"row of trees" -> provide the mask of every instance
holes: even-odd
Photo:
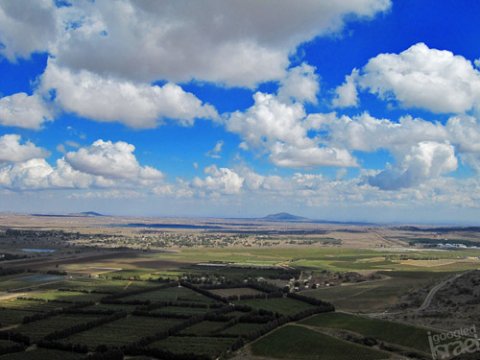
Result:
[[[119,312],[105,317],[101,317],[97,319],[84,323],[78,324],[66,329],[56,331],[45,336],[44,340],[49,341],[62,339],[79,332],[87,330],[119,319],[127,316],[128,314],[125,312]]]
[[[313,305],[322,309],[322,312],[330,312],[335,311],[335,307],[330,303],[314,298],[298,294],[299,293],[289,293],[288,292],[287,297]]]
[[[137,310],[150,311],[164,307],[169,306],[177,307],[200,308],[206,309],[211,308],[219,308],[224,306],[224,304],[215,303],[211,304],[203,303],[199,303],[184,301],[173,301],[158,301],[145,306],[139,306]]]
[[[30,345],[30,339],[28,336],[12,331],[0,331],[0,339],[3,340],[7,340],[19,343],[26,345]]]
[[[226,299],[219,295],[212,293],[205,289],[196,286],[190,283],[182,281],[183,282],[180,282],[181,285],[205,296],[213,299],[220,302],[226,303],[227,301]]]
[[[134,290],[126,291],[109,295],[101,299],[100,302],[106,304],[120,304],[143,305],[148,305],[151,303],[150,300],[142,301],[138,300],[128,301],[123,301],[120,299],[130,296],[138,295],[146,293],[160,290],[164,289],[178,285],[178,283],[174,282],[170,282],[162,285],[143,288],[138,289]]]
[[[90,306],[94,305],[94,302],[81,302],[73,303],[61,301],[59,302],[63,303],[70,304],[69,308],[60,308],[45,312],[35,313],[29,316],[25,316],[22,320],[22,323],[25,324],[41,320],[64,313],[83,313],[81,308]],[[56,300],[39,300],[42,301],[46,301],[57,302]]]
[[[21,343],[11,342],[9,343],[0,345],[0,355],[6,354],[9,353],[18,352],[22,351],[26,349],[26,345],[25,345]]]
[[[17,269],[1,268],[0,266],[0,276],[12,275],[19,274],[25,272],[25,270],[23,269]]]

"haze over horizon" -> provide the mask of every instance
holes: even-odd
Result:
[[[353,1],[297,1],[277,6],[272,2],[206,0],[202,2],[108,1],[0,1],[0,212],[71,213],[90,211],[115,215],[164,216],[261,217],[283,211],[313,219],[366,222],[479,224],[480,188],[480,52],[477,19],[480,3],[466,2],[365,0]]]

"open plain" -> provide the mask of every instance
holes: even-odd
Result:
[[[441,332],[476,322],[479,302],[480,232],[474,228],[383,226],[371,224],[332,224],[308,222],[268,221],[257,219],[184,219],[122,218],[102,216],[4,215],[0,219],[1,280],[0,284],[0,351],[4,358],[37,359],[65,354],[65,358],[144,356],[155,359],[212,359],[216,358],[301,359],[351,359],[353,352],[363,359],[428,359],[428,332]]]

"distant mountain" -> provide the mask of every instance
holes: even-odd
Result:
[[[74,213],[64,214],[45,214],[37,213],[31,214],[32,216],[41,217],[102,217],[106,215],[91,211],[87,211],[87,212]]]
[[[309,221],[310,219],[303,217],[298,216],[283,212],[279,213],[273,214],[271,214],[261,218],[261,220],[270,221],[277,221],[296,222]]]
[[[70,214],[70,215],[77,216],[97,217],[99,217],[106,216],[102,214],[97,212],[92,211],[88,211],[86,212],[82,212],[74,214]]]

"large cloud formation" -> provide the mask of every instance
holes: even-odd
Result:
[[[49,155],[46,151],[37,147],[31,142],[22,143],[20,136],[11,134],[0,137],[0,187],[16,191],[23,190],[56,189],[116,188],[135,188],[139,186],[146,187],[158,186],[162,183],[163,175],[160,171],[152,167],[139,165],[134,153],[135,147],[129,143],[98,140],[89,146],[67,153],[64,157],[57,160],[54,167],[44,159]]]
[[[389,8],[390,0],[324,1],[314,1],[304,0],[284,3],[280,7],[276,1],[235,0],[226,2],[219,0],[177,2],[147,1],[119,1],[113,2],[101,0],[94,3],[77,2],[73,10],[63,9],[64,16],[76,24],[75,30],[68,30],[68,36],[61,36],[55,50],[59,63],[74,69],[85,69],[102,75],[112,75],[149,82],[155,80],[164,79],[176,82],[183,82],[195,79],[235,86],[253,86],[261,82],[282,78],[289,63],[288,56],[301,43],[309,40],[316,36],[341,30],[346,16],[370,17]]]
[[[54,115],[39,95],[28,95],[25,93],[17,93],[12,95],[0,98],[0,125],[17,127],[31,129],[39,129],[44,122],[52,119]]]
[[[428,180],[437,178],[441,175],[456,170],[458,164],[454,152],[453,146],[449,144],[424,141],[412,147],[410,151],[396,167],[390,167],[374,176],[369,177],[368,181],[372,185],[387,190],[394,190],[416,186]]]
[[[160,119],[167,118],[174,119],[185,125],[192,125],[195,118],[209,118],[214,119],[218,116],[214,108],[209,105],[204,105],[195,95],[185,92],[179,85],[168,83],[162,86],[151,85],[112,78],[105,78],[85,70],[75,73],[66,68],[60,68],[50,61],[42,78],[42,91],[47,92],[52,89],[56,91],[56,101],[64,110],[76,113],[81,116],[106,122],[119,121],[133,128],[152,128],[158,125]]]
[[[31,53],[47,51],[57,37],[57,10],[52,0],[40,0],[36,1],[22,0],[16,0],[14,1],[2,1],[0,4],[0,42],[3,46],[0,47],[0,53],[12,62],[18,58],[25,58],[29,57]]]
[[[0,164],[5,163],[12,163],[23,162],[31,159],[38,158],[42,158],[48,155],[48,152],[45,150],[36,146],[36,145],[29,141],[22,143],[20,135],[12,134],[8,134],[0,137]]]
[[[203,175],[167,183],[161,170],[140,164],[131,143],[99,140],[64,154],[59,160],[49,162],[47,151],[13,134],[0,137],[0,188],[12,191],[47,189],[90,189],[92,195],[99,188],[115,195],[121,192],[132,194],[139,189],[161,196],[191,197],[197,195],[243,195],[284,197],[314,204],[344,201],[361,204],[384,204],[397,201],[431,200],[475,204],[461,189],[461,185],[478,192],[480,185],[476,178],[458,182],[448,176],[463,164],[480,172],[480,124],[476,117],[480,102],[480,73],[468,59],[449,51],[433,49],[420,42],[400,53],[385,53],[372,57],[365,65],[353,70],[334,92],[333,107],[340,108],[360,105],[362,95],[368,92],[391,105],[453,115],[443,123],[404,116],[397,120],[375,118],[366,113],[356,116],[341,116],[334,113],[308,114],[309,108],[326,103],[320,94],[320,71],[305,63],[293,67],[289,59],[299,45],[316,37],[341,31],[346,19],[372,17],[390,7],[390,0],[322,1],[301,0],[276,6],[276,1],[235,0],[227,2],[220,0],[173,2],[119,0],[71,1],[71,6],[56,6],[52,0],[40,0],[33,3],[18,0],[0,2],[0,54],[12,62],[38,52],[49,53],[48,65],[31,92],[12,94],[0,98],[0,125],[37,129],[63,112],[103,122],[119,122],[136,129],[157,127],[167,120],[188,127],[198,118],[215,119],[240,138],[242,148],[267,157],[274,166],[293,168],[337,167],[344,176],[333,179],[314,173],[281,176],[260,174],[248,168],[224,164],[207,166]],[[254,91],[252,105],[246,109],[219,115],[214,107],[182,88],[182,82],[211,82],[218,86],[256,88],[261,83],[274,80],[279,86],[277,92]],[[362,169],[362,154],[385,150],[392,159],[385,169]],[[218,160],[222,150],[223,139],[206,155]]]
[[[163,119],[175,119],[184,125],[191,125],[195,118],[217,118],[216,110],[210,105],[204,104],[195,95],[183,91],[177,82],[205,81],[228,86],[254,87],[260,83],[273,80],[284,81],[282,97],[297,96],[314,103],[313,93],[318,84],[310,80],[308,93],[290,93],[295,87],[295,72],[285,79],[290,57],[298,45],[319,35],[340,31],[346,18],[370,18],[390,8],[390,0],[361,0],[342,2],[331,0],[314,2],[303,0],[278,6],[274,0],[261,1],[237,0],[226,2],[219,0],[176,2],[123,0],[114,2],[103,0],[92,2],[75,0],[68,2],[68,6],[58,5],[52,0],[42,0],[31,3],[25,0],[0,2],[0,53],[12,62],[19,58],[27,58],[34,52],[47,52],[51,57],[42,81],[43,96],[56,92],[55,103],[60,109],[99,121],[117,121],[134,128],[150,128],[161,124]],[[0,124],[37,129],[43,122],[52,118],[52,114],[41,104],[38,96],[23,97],[19,96],[0,99]],[[19,103],[31,112],[21,114]],[[151,85],[158,81],[167,81],[163,86]],[[13,122],[13,114],[21,119]],[[306,67],[302,71],[308,72],[312,70]]]
[[[91,146],[79,149],[78,151],[66,153],[65,160],[75,169],[82,172],[98,176],[114,179],[126,179],[141,180],[158,179],[162,178],[162,173],[151,167],[144,167],[140,166],[134,154],[135,146],[121,141],[114,143],[110,141],[97,140]]]
[[[99,74],[149,82],[161,79],[182,82],[194,79],[222,83],[235,86],[252,86],[261,82],[281,79],[289,63],[288,56],[300,44],[317,36],[341,30],[345,18],[353,16],[369,18],[390,8],[390,0],[362,0],[343,2],[331,0],[315,2],[304,0],[279,5],[274,1],[235,0],[227,2],[219,0],[176,2],[138,1],[125,0],[112,2],[103,0],[93,2],[72,1],[72,6],[57,8],[51,0],[36,1],[34,5],[25,0],[1,2],[0,9],[0,40],[3,45],[0,53],[12,60],[19,57],[28,57],[32,52],[45,51],[55,56],[61,65],[78,70],[86,70]]]
[[[480,72],[473,66],[472,62],[462,56],[454,54],[450,51],[433,49],[422,43],[418,43],[398,54],[388,53],[380,54],[369,60],[367,64],[361,69],[360,73],[356,70],[346,78],[346,82],[336,89],[337,96],[334,101],[336,107],[357,106],[355,82],[360,89],[369,91],[384,100],[396,100],[402,107],[413,108],[421,108],[437,113],[464,113],[474,109],[479,109],[480,103]]]
[[[403,117],[397,122],[386,119],[377,119],[366,113],[354,117],[344,116],[338,117],[332,112],[331,114],[311,114],[306,120],[310,129],[328,134],[328,144],[333,147],[341,147],[353,152],[375,152],[379,150],[387,150],[395,158],[395,163],[377,174],[368,176],[368,183],[384,190],[396,190],[402,188],[415,187],[432,179],[436,179],[457,169],[458,157],[475,169],[480,169],[480,149],[478,145],[480,138],[480,123],[476,118],[469,116],[452,116],[445,125],[407,116]]]
[[[228,131],[239,134],[243,141],[241,147],[245,149],[254,149],[268,154],[271,161],[277,166],[287,167],[341,166],[346,167],[357,166],[356,161],[345,148],[322,144],[320,138],[312,138],[308,133],[311,129],[309,124],[306,120],[306,114],[304,102],[314,102],[316,98],[319,87],[313,84],[317,81],[314,74],[314,70],[311,66],[303,65],[290,69],[285,81],[281,83],[277,95],[258,92],[253,95],[254,104],[244,112],[238,111],[228,115],[225,123]]]

